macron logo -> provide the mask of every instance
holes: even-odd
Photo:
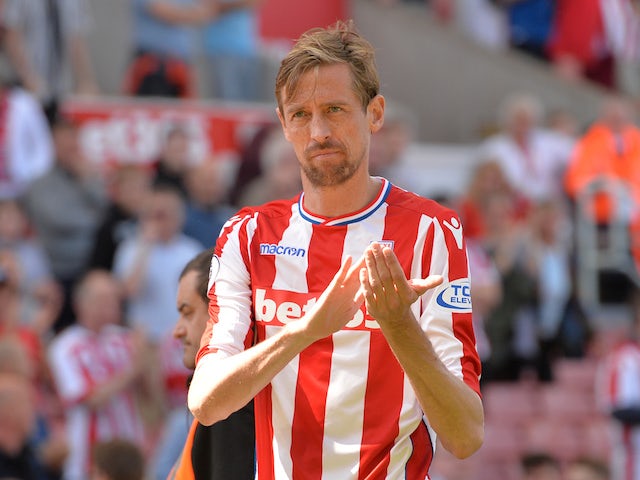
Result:
[[[275,244],[261,243],[260,246],[260,255],[283,255],[299,257],[306,257],[306,250],[301,248],[287,246],[283,246]]]
[[[457,248],[462,249],[463,244],[463,240],[462,227],[458,219],[454,217],[452,217],[450,222],[443,220],[444,225],[448,228],[453,235],[456,242]]]

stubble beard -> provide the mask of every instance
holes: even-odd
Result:
[[[356,163],[350,163],[346,161],[342,161],[338,164],[321,166],[315,165],[303,165],[302,168],[304,174],[312,185],[316,187],[327,187],[340,185],[346,182],[353,177],[358,167]]]
[[[326,161],[316,161],[312,158],[304,162],[301,162],[301,167],[303,174],[313,187],[328,187],[341,185],[345,183],[353,177],[360,166],[362,162],[361,158],[351,162],[344,149],[340,148],[341,155],[344,155],[342,159],[336,162]],[[307,155],[312,154],[315,149],[322,149],[335,148],[336,145],[327,143],[305,152]]]

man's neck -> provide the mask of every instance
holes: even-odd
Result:
[[[363,178],[353,177],[343,184],[338,186],[324,187],[318,187],[310,185],[303,179],[304,191],[304,208],[310,212],[317,215],[330,218],[337,217],[363,209],[375,199],[381,187],[381,180],[368,175]]]

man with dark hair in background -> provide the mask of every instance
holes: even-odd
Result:
[[[253,401],[226,419],[211,426],[204,426],[194,420],[191,427],[182,453],[168,478],[177,480],[202,479],[215,480],[219,479],[252,480],[255,474],[255,435],[253,411]],[[183,362],[187,368],[194,369],[196,355],[200,346],[200,341],[209,318],[207,293],[210,273],[217,269],[217,260],[213,255],[213,248],[199,254],[187,264],[181,274],[177,294],[177,306],[179,317],[173,332],[175,337],[181,340],[184,348]]]

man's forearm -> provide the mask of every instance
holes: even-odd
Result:
[[[277,334],[238,354],[225,358],[217,358],[212,354],[203,357],[197,366],[188,392],[188,406],[198,421],[204,425],[210,425],[224,419],[247,404],[258,393],[297,355],[312,342],[301,329],[302,321],[288,323]]]
[[[409,379],[420,403],[431,425],[438,435],[444,447],[458,458],[465,458],[476,452],[483,442],[483,425],[484,421],[482,404],[478,395],[460,379],[450,372],[438,357],[430,341],[412,314],[408,312],[404,321],[390,326],[381,325],[381,329],[391,348]]]

